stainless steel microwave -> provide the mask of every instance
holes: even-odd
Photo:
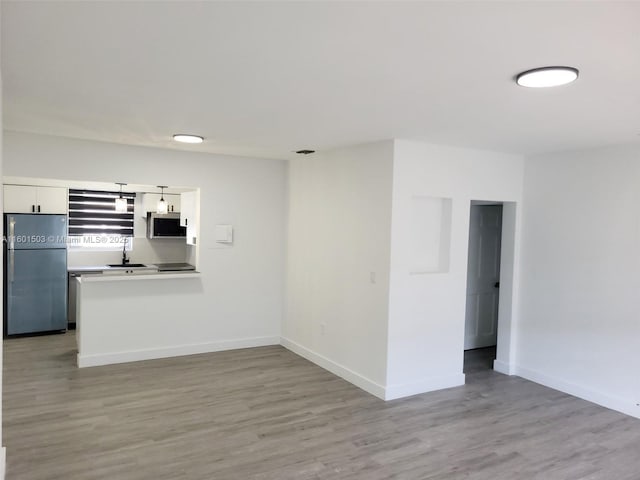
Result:
[[[147,237],[151,239],[162,238],[186,238],[186,227],[180,226],[180,213],[173,213],[161,214],[148,212],[147,217]]]

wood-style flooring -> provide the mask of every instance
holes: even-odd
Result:
[[[8,457],[7,479],[12,480],[206,480],[303,480],[320,479],[379,480],[383,479],[414,480],[438,479],[509,480],[636,480],[640,479],[640,421],[524,380],[480,368],[468,374],[466,386],[389,402],[384,402],[280,347],[265,347],[77,370],[73,334],[54,336],[13,339],[4,341],[4,442]]]
[[[491,346],[493,347],[480,348],[464,351],[464,368],[463,370],[465,374],[473,374],[484,371],[493,369],[493,363],[496,358],[496,346]]]

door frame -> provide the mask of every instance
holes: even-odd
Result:
[[[519,266],[518,262],[520,246],[520,212],[518,203],[511,201],[493,201],[474,199],[469,202],[468,209],[468,216],[470,220],[471,205],[502,205],[502,226],[500,259],[501,263],[498,308],[497,337],[496,358],[493,364],[493,369],[498,372],[509,375],[513,375],[515,371],[516,359],[516,321],[518,297],[518,290],[517,279],[519,275]],[[462,343],[464,344],[465,328],[463,323],[461,334]],[[469,230],[467,231],[467,253],[468,249]],[[466,303],[466,288],[465,290],[465,305]]]

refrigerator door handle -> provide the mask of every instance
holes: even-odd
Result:
[[[11,249],[9,253],[9,260],[8,277],[9,283],[13,283],[14,279],[15,261],[14,257],[15,251],[16,250]]]
[[[9,236],[8,249],[10,250],[14,250],[15,248],[15,224],[16,222],[14,217],[9,217]]]

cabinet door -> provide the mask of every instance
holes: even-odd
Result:
[[[67,189],[62,187],[37,187],[37,209],[38,213],[57,214],[67,214],[68,208],[68,200]]]
[[[3,197],[4,201],[4,213],[35,213],[37,202],[37,195],[36,193],[37,187],[33,186],[9,185],[4,185],[4,193]]]
[[[157,208],[157,204],[160,199],[160,194],[150,193],[143,193],[143,202],[142,216],[146,217],[148,212],[156,212]]]
[[[181,210],[181,195],[174,194],[170,194],[165,196],[165,198],[168,202],[169,212],[179,213]]]
[[[145,193],[143,197],[143,216],[147,217],[146,216],[147,212],[157,212],[157,203],[161,198],[161,194],[151,193]],[[164,198],[167,203],[168,211],[170,213],[178,213],[180,210],[180,195],[174,194],[164,194],[163,198]]]
[[[186,236],[187,234],[186,243],[190,245],[196,245],[197,229],[197,201],[196,192],[185,192],[181,194],[181,200],[180,225],[187,228]]]
[[[180,226],[187,227],[190,220],[193,221],[195,200],[194,192],[185,192],[181,194]]]

